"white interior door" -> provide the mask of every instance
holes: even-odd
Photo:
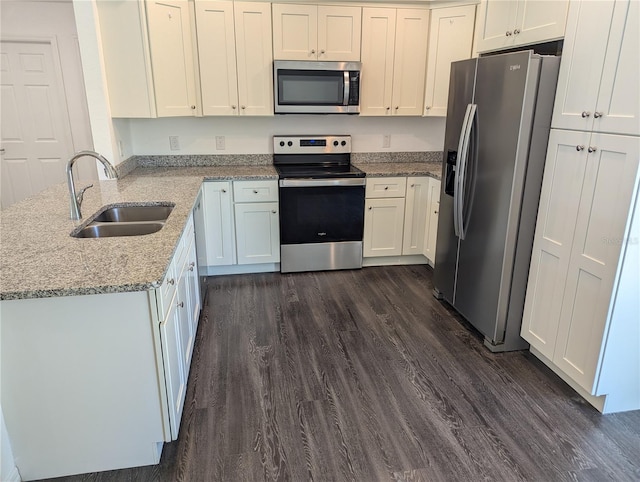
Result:
[[[55,45],[50,41],[10,41],[4,40],[0,43],[1,101],[1,125],[0,134],[2,153],[1,169],[2,185],[1,203],[4,208],[65,179],[65,162],[73,153],[71,131],[59,66],[55,62]]]

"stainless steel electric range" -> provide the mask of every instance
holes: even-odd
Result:
[[[281,273],[295,272],[362,268],[362,246],[364,222],[365,188],[365,173],[351,165],[351,136],[274,136],[274,163],[279,175],[279,196],[281,259]]]

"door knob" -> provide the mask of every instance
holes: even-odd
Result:
[[[590,153],[594,153],[593,152],[597,151],[597,147],[593,146],[591,146],[588,148],[588,152]]]
[[[601,112],[596,112],[598,111],[594,112],[594,118],[599,118],[604,116],[605,115]]]
[[[584,150],[584,146],[582,145],[577,145],[576,148],[577,151],[581,151]]]
[[[581,115],[582,118],[586,118],[590,117],[591,113],[588,111],[583,111]]]

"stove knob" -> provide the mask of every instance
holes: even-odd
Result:
[[[341,143],[342,146],[345,146],[346,145],[346,141],[343,140]]]
[[[290,148],[293,144],[293,143],[292,141],[288,141],[287,144]]]
[[[339,143],[337,140],[333,142],[333,144],[334,146],[338,146],[339,144]]]
[[[285,143],[284,141],[280,141],[279,145],[282,147],[286,144]]]

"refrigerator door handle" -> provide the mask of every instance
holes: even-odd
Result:
[[[456,235],[463,241],[465,236],[463,215],[464,209],[464,199],[465,177],[469,152],[471,129],[477,108],[477,104],[468,104],[463,123],[459,146],[459,155],[454,190],[454,229]]]
[[[475,179],[475,174],[468,171],[470,167],[475,170],[476,163],[476,159],[470,159],[471,148],[472,144],[472,135],[474,133],[473,140],[477,145],[477,104],[471,104],[470,114],[467,126],[467,132],[465,133],[466,141],[464,156],[464,166],[460,178],[460,210],[459,214],[460,232],[460,239],[465,240],[471,205],[467,207],[466,204],[473,201],[473,194]],[[473,183],[469,192],[469,199],[465,198],[465,193],[467,193],[466,185],[467,181]],[[474,145],[472,156],[477,156],[477,147]],[[465,206],[467,212],[465,216]],[[471,178],[467,179],[470,174]]]
[[[455,168],[454,191],[453,211],[454,219],[454,230],[456,237],[460,237],[461,233],[461,199],[462,195],[460,182],[460,178],[463,176],[464,168],[465,148],[467,139],[466,135],[468,128],[469,121],[472,104],[468,104],[466,110],[463,122],[462,123],[458,147],[458,156]]]

